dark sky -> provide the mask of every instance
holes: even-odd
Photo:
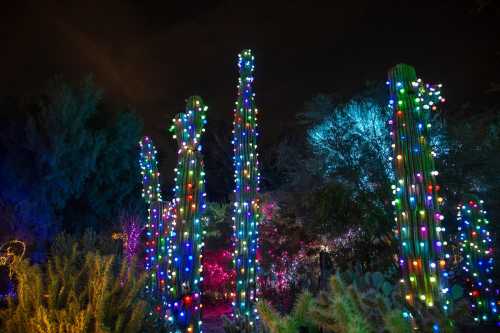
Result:
[[[496,0],[468,1],[385,1],[381,0],[357,1],[203,1],[201,5],[194,1],[93,1],[20,1],[0,4],[0,29],[2,44],[0,51],[0,95],[18,95],[36,93],[50,77],[59,74],[69,80],[78,81],[87,73],[94,73],[97,82],[110,98],[133,106],[144,119],[146,132],[158,140],[175,144],[165,132],[173,115],[183,109],[184,99],[193,94],[202,95],[209,106],[210,117],[231,120],[237,80],[236,55],[242,48],[252,48],[256,56],[256,100],[261,111],[262,139],[272,141],[311,97],[317,93],[350,92],[360,89],[366,80],[385,80],[386,69],[399,62],[406,62],[415,66],[423,80],[444,82],[446,95],[452,104],[496,98],[484,93],[493,81],[500,81],[500,7]]]

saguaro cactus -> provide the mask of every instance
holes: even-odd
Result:
[[[240,74],[238,88],[238,97],[234,113],[234,122],[233,139],[234,155],[233,160],[235,171],[234,207],[233,212],[235,248],[234,257],[234,263],[236,271],[236,291],[235,300],[233,304],[237,320],[248,321],[249,326],[253,331],[257,314],[255,306],[257,299],[258,262],[256,257],[258,244],[258,225],[261,217],[258,196],[260,176],[257,149],[257,110],[254,104],[254,94],[252,90],[254,65],[254,58],[250,50],[245,50],[239,54],[238,65]]]
[[[406,300],[410,305],[419,300],[431,308],[438,301],[447,311],[449,304],[446,295],[448,291],[446,284],[446,263],[445,244],[441,234],[444,230],[442,224],[443,216],[438,209],[443,198],[439,196],[440,187],[436,182],[437,172],[434,165],[434,153],[429,142],[430,130],[430,113],[436,110],[436,103],[443,100],[437,86],[423,85],[420,79],[417,80],[415,69],[409,65],[399,64],[390,70],[388,83],[390,92],[389,106],[393,112],[393,117],[389,121],[393,143],[394,163],[396,182],[392,187],[395,195],[394,203],[396,214],[395,218],[397,226],[396,234],[400,242],[399,263],[402,273],[402,281],[406,288]]]
[[[494,259],[493,237],[489,230],[489,221],[486,216],[486,212],[483,207],[483,200],[479,200],[476,196],[469,195],[465,201],[457,206],[457,217],[459,237],[458,239],[460,254],[462,259],[460,264],[463,281],[467,289],[470,301],[470,310],[476,323],[482,322],[495,321],[500,325],[500,314],[497,310],[497,303],[499,296],[499,291],[493,279]]]
[[[146,233],[145,254],[145,267],[148,273],[148,281],[146,285],[146,291],[154,305],[154,309],[158,314],[163,315],[166,307],[168,259],[166,255],[169,242],[169,223],[171,216],[171,212],[170,205],[162,200],[159,177],[157,151],[150,137],[145,136],[139,143],[140,150],[139,163],[141,170],[143,189],[142,195],[148,206],[148,218],[145,227]]]
[[[162,200],[159,177],[160,175],[158,169],[157,150],[153,143],[152,139],[145,135],[139,142],[140,153],[139,158],[139,165],[141,170],[142,182],[143,186],[142,195],[147,204]]]
[[[205,175],[200,141],[206,122],[206,112],[207,108],[200,97],[194,96],[187,99],[186,112],[177,115],[173,120],[173,124],[170,130],[177,141],[179,147],[174,190],[173,217],[170,254],[172,262],[170,276],[170,293],[167,318],[173,325],[175,332],[199,332],[201,324],[201,291],[200,284],[202,280],[201,252],[203,247],[202,226],[201,220],[206,206],[205,202],[206,194],[204,189]]]

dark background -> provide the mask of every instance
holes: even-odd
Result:
[[[0,4],[0,29],[2,44],[0,55],[0,94],[16,96],[39,93],[46,81],[55,75],[77,82],[89,73],[93,73],[98,86],[104,89],[106,98],[133,107],[144,120],[145,133],[153,136],[163,157],[162,170],[171,170],[176,146],[166,131],[174,114],[183,110],[185,98],[193,94],[201,95],[209,106],[209,125],[220,121],[230,124],[236,93],[237,72],[236,61],[238,52],[245,48],[252,48],[256,57],[256,100],[261,112],[261,141],[262,145],[273,144],[295,119],[295,113],[302,111],[304,103],[316,94],[337,92],[348,95],[362,88],[366,81],[383,81],[389,67],[399,62],[411,63],[426,81],[445,83],[444,94],[449,102],[444,113],[468,101],[477,105],[498,103],[499,93],[487,93],[492,83],[500,81],[500,7],[497,1],[311,1],[204,1],[199,3],[191,1],[50,1],[12,1]]]

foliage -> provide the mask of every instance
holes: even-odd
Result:
[[[10,298],[5,309],[0,310],[1,327],[3,332],[63,333],[92,332],[137,332],[147,328],[145,317],[147,309],[146,304],[139,296],[145,282],[145,275],[140,275],[124,261],[120,263],[114,256],[103,256],[96,252],[83,252],[83,248],[73,243],[71,251],[52,257],[45,266],[32,265],[26,259],[14,268],[17,285],[17,299]]]
[[[139,252],[140,248],[140,241],[141,235],[143,230],[142,223],[138,216],[132,215],[122,214],[120,217],[121,233],[116,233],[112,235],[113,239],[121,239],[122,243],[122,252],[128,263],[131,264],[134,258],[136,258]]]
[[[449,152],[437,161],[443,185],[443,193],[449,204],[445,206],[445,214],[450,217],[455,215],[455,204],[461,201],[463,194],[471,193],[485,199],[486,203],[485,208],[491,221],[500,221],[500,176],[498,172],[500,168],[500,160],[497,155],[500,150],[500,115],[498,106],[494,107],[480,108],[467,104],[455,110],[449,115],[447,125]],[[500,235],[500,223],[492,223],[490,231],[495,235]],[[456,230],[454,219],[449,218],[450,224],[447,230]],[[494,251],[494,262],[500,261],[500,251]],[[500,270],[495,269],[493,273],[496,281],[500,278]]]
[[[248,332],[252,331],[252,327],[249,322],[246,318],[247,317],[243,316],[239,315],[238,317],[233,320],[229,319],[226,315],[222,317],[223,322],[223,326],[224,332],[229,333],[235,333]]]
[[[449,117],[447,130],[449,150],[438,163],[446,196],[450,202],[459,202],[463,193],[475,193],[484,198],[488,198],[488,206],[493,207],[499,207],[500,201],[500,177],[497,171],[500,167],[500,160],[496,154],[500,149],[500,114],[497,107],[484,110],[474,110],[470,105],[466,105],[460,109],[454,111],[454,115]],[[496,220],[500,215],[495,210],[491,210],[491,219]],[[453,214],[454,205],[449,205],[450,214]],[[463,121],[466,117],[467,121]]]
[[[398,292],[392,283],[399,275],[395,267],[384,272],[376,271],[373,272],[369,271],[363,273],[362,268],[358,265],[356,265],[353,270],[347,270],[337,274],[337,278],[349,285],[352,285],[367,295],[373,294],[375,297],[379,294],[384,298],[387,305],[391,307],[396,306],[400,300],[399,297]]]
[[[455,116],[449,120],[448,125],[449,152],[442,161],[443,176],[447,180],[446,184],[453,193],[483,193],[486,191],[494,191],[495,187],[499,186],[500,180],[494,171],[499,164],[498,160],[494,154],[500,148],[500,115],[494,110],[489,110],[478,112],[471,118],[469,114],[473,112],[469,106],[465,106],[461,109],[457,110]],[[467,117],[469,121],[465,122],[462,119]]]
[[[401,288],[393,283],[396,271],[362,273],[359,267],[352,271],[346,271],[332,276],[329,289],[321,292],[315,299],[307,291],[298,297],[293,310],[287,315],[281,315],[266,301],[260,302],[258,306],[263,326],[272,333],[277,332],[316,332],[320,330],[324,333],[355,333],[372,332],[407,333],[417,330],[424,332],[436,332],[435,328],[439,326],[439,332],[456,332],[458,323],[462,324],[468,320],[466,303],[460,301],[454,310],[446,315],[438,305],[431,308],[418,303],[408,309],[403,299]]]
[[[390,241],[392,237],[392,213],[390,190],[390,176],[388,161],[390,142],[385,122],[388,118],[378,88],[374,89],[370,88],[344,103],[330,95],[319,95],[306,104],[306,112],[299,115],[299,121],[303,127],[298,127],[292,135],[281,142],[277,150],[278,157],[276,164],[277,174],[287,182],[279,188],[291,194],[275,201],[284,208],[282,214],[293,225],[297,222],[302,225],[303,232],[308,240],[324,243],[324,239],[335,239],[350,231],[360,229],[363,236],[350,244],[350,248],[336,256],[334,265],[347,269],[352,261],[361,261],[367,264],[373,260],[379,265],[378,258],[386,259],[384,265],[390,260]],[[376,247],[375,251],[369,249]]]
[[[299,332],[301,328],[307,332],[316,332],[320,330],[324,332],[347,333],[380,332],[402,333],[413,331],[410,322],[403,319],[401,305],[397,300],[385,295],[371,285],[372,280],[383,280],[380,273],[373,273],[373,275],[366,275],[361,278],[364,282],[364,286],[360,284],[361,279],[356,282],[347,282],[339,275],[332,276],[329,292],[323,292],[315,299],[307,292],[302,294],[298,299],[291,314],[286,316],[280,316],[267,302],[261,302],[258,307],[263,324],[271,333],[278,332]]]
[[[343,105],[335,105],[328,96],[318,95],[308,105],[308,112],[306,116],[316,110],[325,113],[325,117],[318,123],[308,129],[307,138],[312,149],[313,155],[324,163],[322,167],[326,175],[343,175],[349,177],[353,170],[359,179],[358,184],[370,188],[377,181],[377,177],[390,176],[392,168],[388,162],[390,154],[390,144],[386,127],[388,116],[385,112],[385,108],[370,99],[354,99]]]
[[[50,83],[42,96],[24,101],[4,100],[0,104],[0,112],[4,119],[0,124],[0,200],[11,207],[17,221],[11,230],[2,230],[6,233],[25,239],[36,250],[41,251],[58,230],[81,231],[92,225],[96,230],[106,227],[118,214],[120,210],[137,210],[139,199],[136,194],[139,184],[139,177],[132,177],[138,170],[135,161],[136,146],[141,126],[135,115],[129,111],[117,112],[104,103],[101,91],[96,88],[91,79],[86,79],[78,89],[71,86],[56,78]]]
[[[91,227],[98,231],[108,229],[121,213],[142,214],[145,210],[138,194],[140,187],[139,176],[140,174],[136,159],[137,153],[137,144],[142,128],[141,120],[131,111],[120,111],[114,115],[103,112],[98,109],[99,121],[102,127],[97,130],[102,133],[104,141],[98,154],[96,168],[85,182],[85,186],[79,194],[75,195],[68,205],[64,209],[64,221],[74,221],[69,225],[64,226],[70,230],[80,231],[86,228]],[[101,122],[100,118],[108,118]]]
[[[229,248],[231,245],[231,239],[233,224],[231,217],[230,208],[229,204],[224,203],[208,202],[205,213],[205,218],[202,220],[204,232],[205,230],[204,240],[206,244],[205,247],[208,250],[215,250],[223,248]]]
[[[72,234],[65,232],[61,232],[55,236],[49,249],[49,257],[53,258],[58,257],[64,257],[74,251],[75,244],[77,244],[77,249],[82,257],[89,252],[95,252],[97,251],[101,254],[106,256],[110,255],[115,256],[119,259],[121,259],[121,244],[118,242],[111,241],[112,237],[106,233],[98,233],[88,227],[83,233],[77,234],[76,233]]]
[[[204,250],[203,257],[203,269],[204,273],[203,280],[203,301],[204,305],[214,303],[226,302],[230,303],[231,295],[234,291],[235,272],[232,266],[232,253],[226,249],[221,249],[213,251],[208,251]]]
[[[462,303],[460,306],[454,313],[446,314],[442,311],[442,304],[437,303],[435,307],[429,307],[424,303],[420,302],[416,302],[412,305],[406,304],[408,312],[404,312],[412,322],[414,327],[421,329],[424,332],[435,332],[437,328],[439,328],[438,332],[449,333],[457,332],[457,327],[454,319],[459,319],[462,321],[468,319],[467,313],[467,309],[462,308]]]
[[[259,280],[260,290],[263,296],[275,307],[280,311],[289,311],[292,307],[296,292],[301,288],[315,288],[311,285],[317,280],[318,273],[317,260],[317,253],[310,251],[309,244],[311,240],[304,227],[296,216],[288,214],[294,214],[295,210],[286,206],[289,202],[286,193],[268,193],[262,196],[263,203],[262,208],[264,218],[259,227],[260,242],[259,253],[259,261],[261,272]]]
[[[387,195],[378,191],[375,193],[359,192],[354,188],[344,183],[334,182],[330,182],[316,190],[308,193],[303,202],[304,210],[310,214],[308,223],[313,233],[320,234],[337,235],[346,231],[350,228],[361,227],[364,231],[370,235],[383,235],[389,233],[392,225],[390,216],[385,199]]]
[[[261,319],[262,319],[262,325],[271,333],[292,333],[304,331],[311,333],[319,332],[317,325],[311,320],[310,313],[311,308],[314,306],[314,299],[312,295],[307,292],[304,292],[298,297],[292,310],[289,315],[282,316],[274,310],[270,304],[266,301],[261,301],[257,304],[257,308]]]
[[[312,218],[309,210],[313,205],[312,193],[268,192],[262,196],[263,220],[260,226],[260,253],[259,262],[261,267],[260,290],[263,296],[280,312],[289,312],[297,293],[305,289],[315,293],[328,283],[329,275],[337,271],[352,268],[358,264],[361,270],[385,269],[393,264],[393,253],[389,222],[380,220],[388,229],[376,236],[370,232],[372,226],[358,224],[360,218],[347,219],[342,216],[332,219],[330,223],[325,223],[325,228],[320,230],[318,221]],[[328,201],[334,207],[338,203],[329,197],[323,198],[318,194],[317,201],[324,200],[326,208]],[[378,218],[377,211],[372,210],[372,216],[365,216],[366,220],[373,221]],[[353,201],[350,209],[356,212],[362,204],[356,205]]]
[[[210,130],[205,133],[204,142],[204,147],[208,153],[204,157],[207,179],[217,180],[208,182],[207,181],[206,188],[209,200],[216,202],[228,202],[233,192],[234,182],[233,178],[229,176],[234,172],[232,161],[233,149],[231,142],[232,138],[232,121],[215,113],[208,114],[208,121],[210,124]]]
[[[401,304],[373,288],[368,282],[365,287],[355,283],[349,285],[338,275],[332,277],[330,285],[330,291],[319,296],[317,306],[311,314],[316,321],[317,325],[328,331],[352,333],[357,332],[411,332],[411,326],[409,322],[397,319],[398,315],[402,318]],[[365,283],[368,281],[365,274]],[[377,276],[375,272],[373,278]]]

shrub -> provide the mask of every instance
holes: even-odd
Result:
[[[17,286],[16,290],[17,298],[9,298],[6,307],[0,311],[0,331],[7,333],[74,333],[93,332],[97,333],[128,332],[139,332],[145,328],[147,305],[140,297],[145,281],[145,275],[137,273],[133,265],[128,266],[125,261],[120,262],[112,255],[104,256],[94,252],[82,253],[76,243],[68,253],[55,255],[43,266],[29,264],[29,260],[23,260],[13,267]]]

